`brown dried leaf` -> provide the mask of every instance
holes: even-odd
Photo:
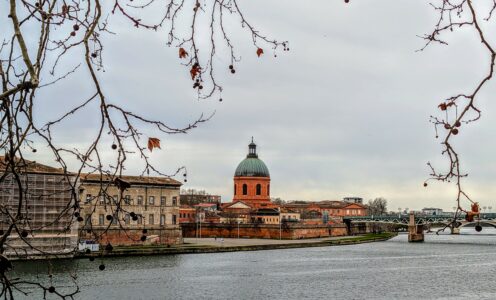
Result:
[[[188,56],[188,52],[183,48],[181,48],[183,47],[179,48],[179,58],[186,58]]]
[[[476,202],[472,204],[471,207],[471,211],[475,213],[478,213],[479,211],[479,206],[477,202]]]
[[[190,71],[191,77],[193,81],[200,72],[200,67],[198,66],[193,66]]]
[[[161,149],[160,146],[160,139],[156,138],[149,137],[151,138],[148,139],[148,149],[149,149],[151,153],[154,148],[158,148]]]
[[[264,52],[262,48],[258,48],[256,52],[257,56],[260,57]]]

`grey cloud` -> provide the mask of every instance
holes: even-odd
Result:
[[[434,140],[434,130],[428,122],[429,115],[437,113],[436,106],[443,99],[473,86],[487,69],[485,57],[474,37],[468,32],[455,33],[449,37],[450,46],[434,46],[423,52],[414,52],[424,44],[416,35],[428,32],[435,20],[435,14],[425,1],[353,1],[349,5],[336,1],[316,1],[306,5],[299,1],[263,1],[263,10],[259,6],[262,2],[244,2],[245,15],[265,33],[290,40],[290,52],[279,52],[276,59],[268,50],[262,58],[257,58],[245,32],[238,27],[231,30],[239,41],[237,50],[242,57],[234,77],[221,67],[216,71],[219,81],[224,82],[223,103],[216,100],[197,101],[185,68],[179,65],[177,49],[165,47],[166,32],[155,33],[139,31],[117,19],[117,36],[108,36],[105,54],[106,72],[101,75],[108,98],[152,118],[160,118],[178,127],[184,126],[202,113],[216,112],[214,119],[185,135],[163,136],[164,150],[153,154],[154,161],[168,171],[182,165],[188,166],[189,179],[186,187],[200,187],[222,195],[225,202],[232,198],[232,178],[235,167],[245,156],[250,136],[254,136],[260,148],[260,156],[267,164],[272,174],[272,194],[286,199],[336,199],[350,195],[362,196],[367,199],[382,196],[390,201],[392,210],[402,206],[417,209],[427,206],[453,207],[454,187],[443,183],[430,184],[426,190],[421,184],[428,176],[427,160],[441,164],[439,140]],[[490,99],[495,92],[494,85],[483,93],[484,117],[480,124],[464,130],[457,138],[467,167],[474,175],[468,178],[468,187],[484,205],[490,205],[494,193],[491,180],[496,168],[494,161],[494,105]],[[55,90],[46,94],[48,108],[39,108],[46,117],[59,113],[58,105],[89,89],[81,79],[84,72],[67,82],[66,90]],[[77,138],[68,130],[60,129],[61,142],[74,143],[91,134],[91,110],[69,123],[79,129]],[[140,164],[129,162],[128,172],[138,172]],[[216,61],[224,62],[220,50]],[[150,135],[152,130],[143,128]]]

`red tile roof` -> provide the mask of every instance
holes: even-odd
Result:
[[[200,207],[210,207],[218,205],[215,203],[200,203],[193,206]]]
[[[180,186],[183,184],[182,183],[169,177],[132,176],[124,175],[122,176],[118,176],[118,178],[131,184],[167,185]],[[56,168],[41,164],[35,161],[23,160],[22,163],[18,157],[16,159],[21,172],[29,173],[52,174],[64,174],[64,170],[61,168]],[[82,182],[98,182],[102,181],[104,182],[113,181],[115,177],[111,177],[110,175],[104,174],[101,177],[100,174],[90,174],[82,173],[80,174]],[[5,170],[7,163],[5,160],[5,156],[0,156],[0,171]],[[66,173],[73,175],[77,174],[69,171]]]
[[[182,185],[182,183],[176,180],[169,177],[162,177],[140,176],[130,176],[126,175],[113,177],[104,173],[102,176],[99,174],[81,174],[81,179],[83,184],[86,182],[91,183],[95,183],[113,181],[116,177],[126,182],[131,184],[146,185],[169,185],[178,186],[178,187]]]

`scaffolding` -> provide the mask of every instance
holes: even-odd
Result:
[[[77,224],[74,218],[74,208],[76,193],[79,184],[75,177],[62,172],[56,173],[41,173],[31,172],[20,175],[21,188],[12,174],[7,174],[4,181],[0,183],[0,206],[2,206],[0,228],[4,233],[16,217],[17,230],[13,230],[7,239],[4,254],[11,258],[43,258],[49,256],[72,256],[77,246],[78,235]],[[27,237],[20,237],[21,232],[27,232]],[[22,203],[19,202],[22,195]]]

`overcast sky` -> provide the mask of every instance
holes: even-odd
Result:
[[[339,200],[347,196],[359,196],[366,200],[383,196],[389,201],[389,209],[435,207],[450,209],[454,206],[455,190],[451,184],[430,182],[428,189],[421,186],[429,173],[426,163],[430,161],[441,167],[447,163],[440,156],[441,147],[429,122],[429,115],[438,113],[437,105],[449,96],[471,90],[487,69],[487,55],[472,31],[459,31],[448,37],[449,46],[434,45],[423,52],[414,52],[424,44],[417,36],[430,32],[436,16],[427,1],[408,0],[352,1],[348,5],[341,1],[256,0],[252,1],[239,1],[246,17],[262,32],[275,38],[290,40],[290,52],[279,52],[277,59],[269,52],[257,59],[249,34],[233,22],[230,30],[236,38],[236,48],[243,61],[236,65],[235,76],[228,72],[228,57],[220,53],[216,59],[225,62],[225,70],[219,70],[217,77],[224,87],[223,102],[219,102],[217,97],[207,100],[197,101],[187,70],[178,63],[177,48],[166,47],[166,31],[151,32],[138,30],[119,17],[111,16],[113,34],[105,38],[105,53],[106,72],[99,75],[109,99],[151,118],[159,118],[178,127],[184,126],[202,113],[216,112],[214,119],[185,135],[164,136],[145,128],[145,133],[162,139],[162,150],[152,153],[152,160],[164,171],[171,172],[184,164],[188,171],[188,182],[182,187],[204,189],[209,193],[222,195],[223,202],[232,200],[232,179],[236,166],[247,155],[247,146],[252,135],[258,145],[259,155],[271,172],[271,196],[289,200]],[[484,117],[476,124],[461,128],[455,144],[461,149],[463,165],[470,175],[466,182],[467,191],[484,206],[496,206],[494,178],[495,170],[495,121],[496,105],[491,97],[496,91],[492,81],[483,91],[479,99]],[[46,105],[37,108],[48,119],[59,115],[64,104],[90,92],[90,85],[85,81],[83,72],[58,87],[45,90]],[[58,131],[58,142],[76,146],[92,138],[92,112],[88,109],[85,117],[73,119]],[[141,169],[135,160],[127,165],[129,174],[136,173]],[[109,142],[107,154],[112,155]],[[43,153],[36,158],[43,161]]]

